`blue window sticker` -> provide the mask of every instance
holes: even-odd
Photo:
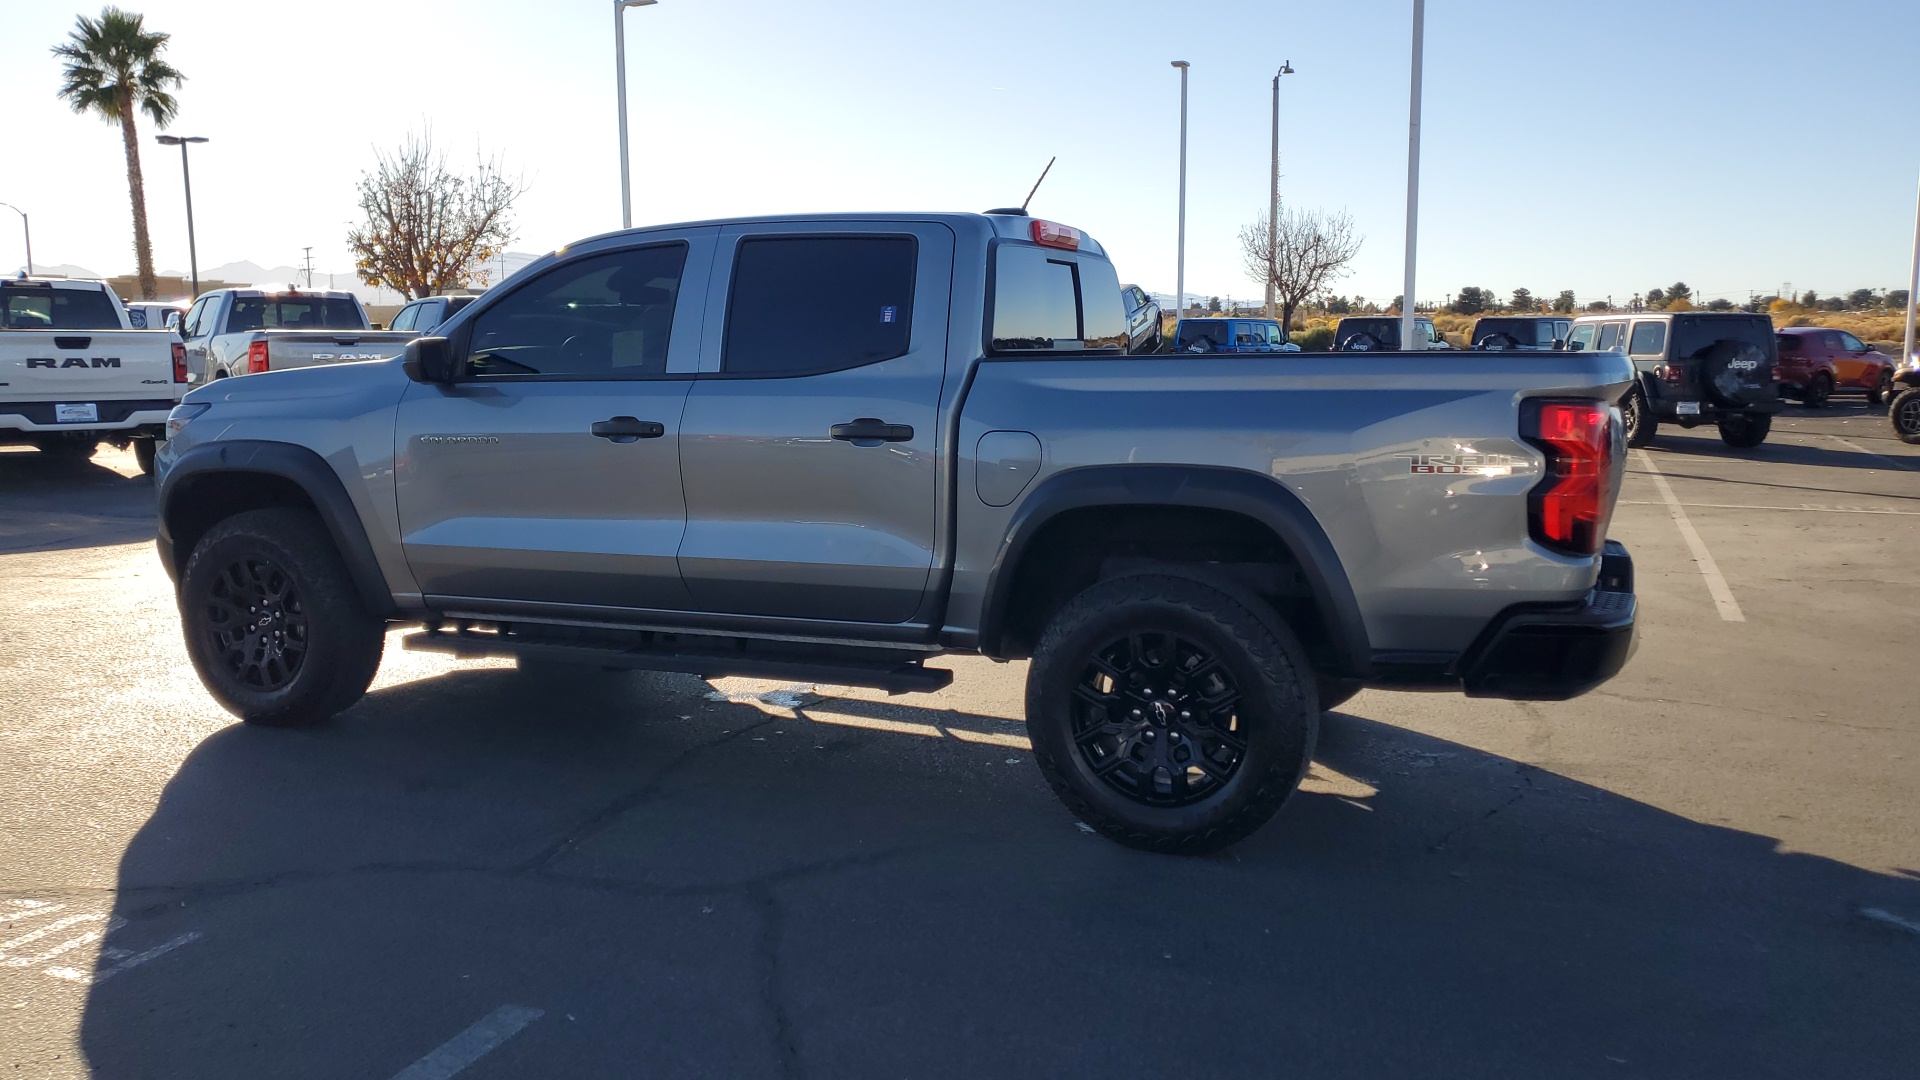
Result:
[[[880,318],[881,323],[886,324],[890,324],[896,322],[897,316],[897,306],[887,305],[881,307]]]

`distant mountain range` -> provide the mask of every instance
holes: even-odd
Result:
[[[288,265],[264,267],[248,259],[199,269],[201,282],[223,282],[229,285],[307,285],[304,270]],[[390,305],[405,302],[396,291],[362,285],[352,272],[331,272],[315,268],[311,284],[312,288],[331,288],[351,291],[365,303]],[[487,264],[489,284],[495,283],[514,273],[541,256],[522,252],[509,252]],[[82,279],[103,279],[108,276],[75,264],[51,264],[35,262],[35,274]],[[187,278],[187,270],[168,268],[157,271],[160,277]],[[14,274],[24,270],[24,266],[15,266]]]

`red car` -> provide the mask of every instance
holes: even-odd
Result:
[[[1893,359],[1874,349],[1849,332],[1815,327],[1792,327],[1776,331],[1779,357],[1777,376],[1783,394],[1797,398],[1810,408],[1822,407],[1835,390],[1864,390],[1869,405],[1879,405],[1886,397],[1892,381]]]

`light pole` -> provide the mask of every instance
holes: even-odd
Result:
[[[1920,305],[1920,296],[1915,295],[1920,292],[1920,205],[1916,206],[1915,240],[1912,269],[1906,307],[1904,347],[1901,359],[1903,365],[1914,357],[1916,348],[1916,305]]]
[[[623,14],[625,8],[654,5],[658,0],[614,0],[620,166],[623,228],[632,228],[630,175],[625,68]]]
[[[0,205],[12,209],[22,217],[26,248],[26,271],[29,277],[33,275],[31,248],[30,227],[26,212],[8,203],[0,203]]]
[[[1269,215],[1267,284],[1265,296],[1267,318],[1274,318],[1275,290],[1274,278],[1277,267],[1277,217],[1279,206],[1279,134],[1278,113],[1280,76],[1295,73],[1288,62],[1284,62],[1272,80],[1272,146],[1270,188],[1270,210]],[[1286,328],[1282,326],[1282,334],[1286,334]]]
[[[181,151],[190,255],[191,293],[192,298],[198,298],[197,253],[195,240],[187,149],[189,144],[202,143],[209,141],[206,137],[188,136],[157,135],[156,140],[163,145],[178,145]]]
[[[1413,14],[1408,167],[1405,256],[1400,343],[1403,350],[1411,348],[1415,322],[1416,257],[1423,67],[1424,0],[1413,0]]]
[[[1184,313],[1184,257],[1187,159],[1187,95],[1189,61],[1180,60],[1171,62],[1171,66],[1180,70],[1180,87],[1179,190],[1176,291],[1176,320]]]

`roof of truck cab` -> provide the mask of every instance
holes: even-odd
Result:
[[[942,211],[930,212],[875,211],[763,215],[663,223],[613,231],[583,238],[556,249],[552,254],[564,255],[570,248],[628,235],[642,236],[652,233],[707,227],[748,225],[810,223],[933,222],[970,229],[983,227],[1000,238],[1031,241],[1032,221],[1047,221],[1073,228],[1070,222],[1021,215]],[[1108,259],[1108,252],[1082,229],[1079,253]]]

